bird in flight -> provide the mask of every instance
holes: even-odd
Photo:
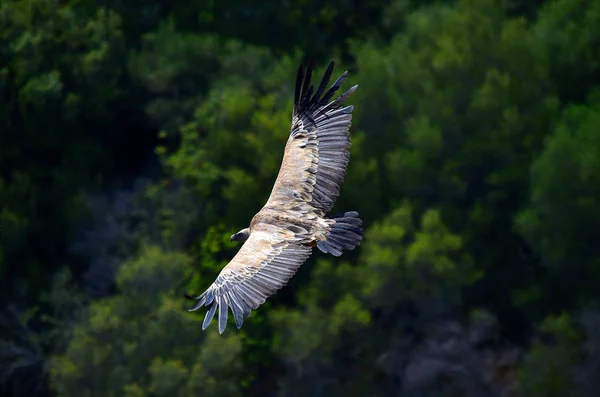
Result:
[[[203,331],[210,324],[218,308],[218,329],[220,334],[224,333],[230,308],[238,330],[242,325],[243,321],[269,297],[286,284],[311,254],[315,246],[322,252],[340,256],[343,250],[353,250],[363,239],[362,222],[357,212],[353,211],[327,217],[339,193],[349,161],[350,134],[353,105],[346,106],[342,103],[357,89],[356,85],[332,100],[347,76],[346,71],[325,92],[335,65],[331,60],[317,89],[311,84],[312,62],[304,72],[302,64],[298,69],[296,81],[291,131],[285,147],[281,166],[268,201],[252,219],[248,227],[232,235],[230,240],[244,242],[237,254],[222,270],[212,285],[198,297],[192,298],[199,301],[188,311],[194,311],[203,306],[209,306],[202,325]]]

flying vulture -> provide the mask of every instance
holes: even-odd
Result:
[[[343,102],[357,89],[356,85],[332,100],[348,74],[345,72],[326,90],[335,63],[331,61],[317,89],[311,85],[312,63],[304,71],[301,64],[297,73],[291,131],[285,147],[282,163],[270,196],[263,208],[254,216],[248,227],[232,235],[230,240],[244,242],[237,254],[222,270],[212,285],[200,296],[193,298],[199,300],[190,311],[194,311],[203,306],[209,306],[201,328],[206,329],[211,322],[218,308],[218,329],[221,334],[225,329],[230,307],[238,330],[242,325],[243,321],[269,297],[284,286],[311,254],[315,246],[324,253],[340,256],[343,250],[351,250],[361,243],[363,232],[359,214],[353,211],[327,217],[340,190],[349,161],[350,130],[353,106],[344,106]]]

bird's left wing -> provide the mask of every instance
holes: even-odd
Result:
[[[266,206],[285,211],[284,205],[299,211],[306,210],[316,212],[321,217],[331,210],[340,191],[340,187],[344,179],[349,161],[350,136],[349,129],[351,125],[353,106],[344,106],[344,102],[357,89],[356,85],[334,98],[346,78],[348,72],[344,72],[326,91],[335,64],[331,61],[317,89],[311,84],[312,64],[304,71],[303,66],[299,67],[297,75],[291,131],[285,147],[281,167]]]
[[[194,311],[203,306],[210,306],[202,325],[202,330],[206,329],[219,308],[218,322],[219,334],[224,332],[230,307],[238,329],[242,326],[243,320],[249,316],[252,310],[257,308],[266,301],[268,297],[284,286],[311,254],[312,248],[301,243],[305,238],[303,229],[293,226],[287,227],[268,224],[259,224],[254,227],[248,239],[228,265],[224,267],[212,285],[202,294],[194,299],[200,300],[189,311]]]

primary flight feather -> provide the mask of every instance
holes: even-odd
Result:
[[[353,211],[326,217],[337,197],[344,178],[349,160],[350,134],[353,106],[346,106],[342,103],[357,89],[356,85],[333,99],[347,75],[346,71],[325,92],[335,64],[331,61],[317,89],[311,83],[312,65],[308,66],[305,73],[301,65],[297,73],[291,131],[285,147],[282,163],[270,196],[263,208],[254,216],[248,227],[231,236],[231,240],[245,241],[233,259],[222,270],[212,285],[202,294],[194,299],[199,300],[190,311],[194,311],[203,306],[209,306],[202,327],[203,331],[209,325],[218,309],[218,328],[220,334],[225,330],[229,308],[232,312],[237,328],[241,327],[244,320],[270,296],[285,285],[310,255],[314,246],[323,252],[338,256],[342,254],[342,250],[353,250],[362,240],[363,232],[360,226],[362,222],[357,212]]]

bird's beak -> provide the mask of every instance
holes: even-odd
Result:
[[[234,236],[235,238],[236,234],[233,234],[232,236],[231,234],[230,241],[234,241]]]

